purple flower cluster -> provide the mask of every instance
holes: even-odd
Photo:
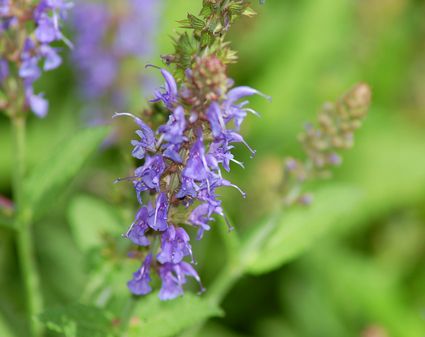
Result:
[[[247,101],[239,102],[245,97],[261,93],[249,87],[237,87],[230,89],[231,81],[225,76],[225,68],[215,56],[205,56],[203,60],[198,60],[193,69],[187,70],[184,83],[178,86],[172,75],[166,69],[160,69],[165,81],[165,86],[157,90],[153,102],[161,102],[170,113],[168,121],[157,128],[156,133],[139,118],[127,113],[119,113],[115,116],[131,116],[140,128],[136,132],[139,139],[132,141],[133,148],[132,157],[144,160],[143,164],[135,170],[132,180],[140,205],[134,221],[125,236],[138,246],[149,247],[150,251],[142,265],[128,284],[130,291],[138,296],[151,292],[151,270],[156,270],[163,283],[159,294],[160,300],[169,300],[183,294],[183,286],[190,275],[200,284],[200,278],[192,265],[184,260],[188,256],[194,263],[189,236],[182,225],[192,226],[198,229],[197,239],[201,239],[204,232],[209,230],[214,213],[224,217],[221,201],[216,192],[217,188],[224,186],[237,187],[222,177],[221,167],[229,171],[231,161],[242,164],[235,160],[231,151],[235,143],[244,143],[254,153],[238,132],[241,124],[248,112],[256,112],[246,107]],[[204,77],[206,70],[216,72],[210,81]],[[159,252],[155,247],[160,239]],[[206,89],[205,84],[211,85]]]
[[[73,25],[75,33],[75,46],[73,56],[79,75],[80,85],[82,93],[88,99],[107,97],[112,98],[112,105],[119,108],[125,107],[125,97],[122,83],[127,81],[120,81],[124,71],[125,61],[132,59],[144,60],[152,54],[154,43],[154,36],[158,23],[161,0],[133,0],[102,2],[97,2],[78,0],[76,4],[73,17]]]
[[[21,30],[25,31],[25,38],[22,45],[17,46],[19,57],[16,61],[19,70],[18,75],[23,81],[26,103],[35,114],[39,117],[43,117],[47,114],[48,108],[48,102],[44,99],[42,94],[35,94],[33,86],[34,82],[39,79],[43,71],[49,71],[58,67],[62,62],[57,49],[51,46],[51,43],[62,40],[69,44],[61,32],[60,23],[64,18],[67,11],[71,6],[71,3],[64,0],[39,0],[35,6],[29,6],[28,10],[29,14],[22,14],[24,17],[18,17],[13,13],[25,13],[25,11],[20,11],[14,10],[13,5],[9,0],[0,0],[0,31],[2,34],[15,33]],[[6,80],[9,75],[9,62],[13,60],[13,56],[8,59],[4,58],[0,59],[0,83]],[[30,21],[34,30],[28,31],[28,21]],[[8,53],[17,52],[13,50]]]

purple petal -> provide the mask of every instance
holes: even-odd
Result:
[[[138,295],[145,295],[151,292],[151,287],[149,284],[151,280],[150,275],[150,270],[152,259],[152,254],[148,254],[140,269],[136,271],[133,275],[133,279],[127,283],[128,287],[133,294]]]

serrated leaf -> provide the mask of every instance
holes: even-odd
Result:
[[[39,320],[49,329],[62,334],[67,337],[112,337],[116,336],[113,331],[112,316],[104,311],[96,307],[79,304],[73,304],[68,306],[49,310],[46,311],[39,316]]]
[[[253,16],[257,15],[257,12],[250,7],[247,7],[242,13],[242,15],[249,17],[253,17]]]
[[[186,292],[184,296],[171,301],[160,301],[156,294],[152,294],[139,303],[132,318],[129,329],[128,336],[133,337],[147,336],[152,337],[168,337],[175,336],[180,332],[210,317],[221,316],[222,312],[220,308],[203,298]]]
[[[205,24],[203,20],[193,15],[189,14],[188,15],[187,17],[190,23],[191,27],[197,30],[200,30],[204,28]]]
[[[108,133],[109,128],[103,126],[84,129],[79,131],[71,137],[62,142],[52,153],[48,158],[42,161],[34,170],[30,176],[26,185],[25,194],[27,207],[31,209],[35,217],[40,217],[51,205],[50,201],[52,201],[59,195],[61,190],[77,175],[83,165],[96,150],[104,139]]]
[[[73,235],[78,246],[83,250],[88,250],[102,245],[105,234],[112,233],[117,233],[122,229],[121,224],[121,220],[118,214],[111,205],[109,205],[104,201],[88,196],[81,195],[72,200],[68,212],[68,217]]]
[[[318,242],[323,235],[344,226],[344,218],[349,217],[351,212],[358,206],[362,199],[359,189],[338,186],[321,190],[315,194],[315,200],[311,206],[293,209],[269,219],[258,227],[245,243],[242,255],[248,272],[255,274],[262,274],[278,268],[285,263],[297,257],[307,250],[314,244]]]

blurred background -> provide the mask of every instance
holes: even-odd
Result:
[[[237,156],[247,165],[245,170],[235,167],[227,177],[248,193],[247,199],[242,199],[236,191],[223,191],[224,204],[238,231],[243,232],[266,216],[277,197],[275,188],[281,177],[284,157],[301,155],[297,135],[306,121],[313,120],[324,101],[335,100],[355,83],[362,81],[369,83],[373,91],[372,107],[364,125],[357,134],[355,148],[343,154],[343,163],[332,179],[314,184],[316,210],[307,221],[330,224],[327,231],[318,236],[314,244],[282,265],[274,265],[263,272],[245,277],[235,285],[222,304],[226,316],[209,321],[198,336],[319,337],[398,337],[425,337],[425,0],[268,0],[264,6],[254,5],[259,14],[252,19],[244,18],[233,27],[229,37],[239,57],[239,62],[228,68],[237,85],[249,85],[273,97],[272,103],[255,98],[252,105],[263,117],[248,116],[242,132],[258,155],[251,161],[245,148],[237,148]],[[162,66],[159,55],[172,52],[171,36],[188,11],[194,13],[200,9],[200,0],[155,0],[152,5],[139,9],[144,20],[138,29],[147,33],[134,35],[141,40],[135,45],[115,45],[98,33],[104,50],[93,51],[94,59],[63,49],[67,65],[45,75],[36,85],[50,100],[50,113],[43,121],[31,116],[29,123],[28,146],[29,167],[33,167],[64,139],[86,124],[110,123],[113,129],[108,139],[60,198],[50,205],[49,215],[35,224],[36,246],[46,304],[52,306],[73,301],[80,296],[81,288],[88,280],[87,269],[96,264],[96,252],[87,253],[80,247],[70,226],[75,219],[75,210],[88,205],[106,205],[124,233],[137,207],[131,185],[113,183],[115,178],[129,175],[134,164],[131,159],[129,142],[133,136],[134,127],[130,121],[111,121],[112,113],[125,109],[139,115],[160,79],[156,70],[143,68],[146,63]],[[0,229],[0,312],[24,336],[24,328],[19,326],[25,311],[13,235],[7,229]],[[207,288],[223,264],[222,243],[217,231],[211,230],[202,241],[193,243],[201,276]],[[0,195],[11,198],[12,148],[9,121],[0,115]],[[75,24],[72,14],[68,21],[68,37],[75,43],[93,45],[94,41],[84,41],[84,25]],[[124,1],[104,3],[105,10],[98,22],[107,22],[108,13],[130,15]],[[95,212],[88,211],[87,226],[99,220]],[[115,20],[111,20],[106,32],[119,31]],[[128,279],[130,274],[110,278],[110,283]],[[100,89],[89,94],[87,89],[99,85]],[[89,2],[76,3],[75,16],[79,7]],[[112,55],[116,58],[109,63],[105,60]],[[335,209],[345,210],[335,217]],[[107,243],[117,238],[105,237]],[[92,82],[102,76],[98,84]]]

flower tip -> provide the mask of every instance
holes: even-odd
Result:
[[[272,102],[272,96],[268,95],[265,94],[257,90],[257,94],[259,95],[265,99],[270,102]]]
[[[112,116],[112,118],[116,118],[118,117],[125,116],[134,117],[131,113],[121,112],[115,112]]]
[[[146,64],[145,67],[145,69],[152,67],[160,70],[162,69],[160,67],[153,64]]]

